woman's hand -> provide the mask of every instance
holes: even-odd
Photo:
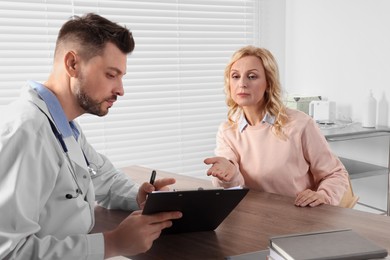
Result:
[[[225,182],[229,182],[232,181],[236,174],[237,170],[235,165],[230,161],[223,157],[213,157],[209,158],[205,158],[204,163],[208,165],[212,164],[212,165],[207,172],[207,175],[210,176],[210,175],[216,177],[220,180]]]
[[[298,194],[295,200],[295,205],[300,207],[311,206],[309,207],[314,207],[325,203],[325,196],[322,194],[318,192],[308,189],[307,189]]]

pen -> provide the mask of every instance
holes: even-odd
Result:
[[[149,183],[153,185],[155,180],[156,175],[156,171],[154,169],[151,174],[151,175]]]

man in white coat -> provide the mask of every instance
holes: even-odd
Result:
[[[19,99],[6,107],[6,111],[1,111],[0,134],[0,259],[101,259],[119,255],[134,255],[147,251],[163,229],[172,225],[172,219],[181,218],[181,212],[167,212],[151,215],[141,215],[141,207],[148,193],[154,190],[167,189],[167,185],[172,184],[176,181],[172,178],[156,180],[153,185],[148,183],[136,184],[115,168],[105,156],[96,152],[87,141],[75,119],[82,114],[87,113],[105,116],[118,97],[124,94],[122,78],[126,71],[127,55],[134,50],[134,41],[129,30],[96,14],[88,14],[81,17],[74,17],[63,25],[57,38],[53,69],[45,83],[29,81],[23,89]],[[94,209],[95,201],[107,208],[135,210],[116,229],[103,233],[89,234],[94,224]]]

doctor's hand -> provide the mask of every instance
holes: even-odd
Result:
[[[212,163],[212,165],[207,172],[207,175],[210,176],[210,175],[216,177],[220,180],[227,182],[233,181],[232,180],[236,174],[237,170],[235,165],[230,161],[223,157],[213,157],[209,158],[205,158],[204,163],[208,165]]]
[[[309,207],[314,207],[325,203],[326,202],[325,197],[324,195],[318,192],[308,189],[307,189],[299,193],[298,193],[298,194],[295,200],[295,205],[300,207],[311,206]]]
[[[143,253],[150,249],[154,240],[160,236],[162,230],[172,225],[172,219],[176,219],[181,218],[182,214],[183,213],[175,211],[169,212],[165,212],[149,215],[142,215],[142,211],[135,211],[121,222],[116,229],[103,233],[104,239],[104,246],[105,253],[104,257],[107,258],[115,256],[124,255],[129,256]]]
[[[137,202],[140,208],[143,209],[148,194],[154,191],[158,191],[159,190],[164,191],[169,189],[168,185],[172,185],[177,181],[173,178],[163,178],[155,180],[153,185],[147,182],[143,183],[140,187],[137,196]]]

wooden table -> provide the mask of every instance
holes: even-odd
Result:
[[[356,210],[327,205],[311,208],[307,207],[301,208],[293,205],[294,198],[263,192],[250,191],[235,209],[214,232],[199,232],[170,235],[163,235],[155,241],[151,249],[146,253],[131,257],[131,259],[166,259],[170,260],[179,259],[222,259],[226,256],[267,249],[270,237],[276,235],[333,229],[351,228],[363,236],[390,251],[390,217]],[[114,228],[129,212],[104,209],[96,206],[96,224],[93,232],[99,232]],[[202,187],[206,188],[211,187],[211,181],[158,171],[157,178],[174,176],[177,180],[175,189],[185,189]],[[124,168],[125,173],[136,180],[142,182],[149,180],[151,169],[135,166]]]

